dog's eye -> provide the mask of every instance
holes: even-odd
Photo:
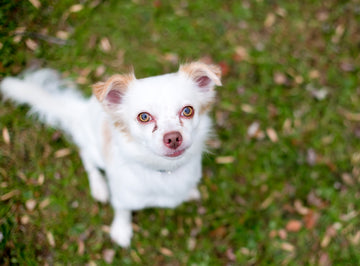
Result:
[[[184,107],[181,114],[183,114],[181,115],[187,118],[191,118],[194,114],[194,110],[193,107],[189,106],[185,106],[187,107]]]
[[[145,112],[143,112],[138,115],[138,119],[139,121],[144,123],[148,122],[152,119],[151,115]]]

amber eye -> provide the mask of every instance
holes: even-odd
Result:
[[[194,111],[193,107],[189,106],[187,106],[183,108],[182,112],[182,116],[189,118],[193,116],[194,112]]]
[[[138,115],[138,120],[141,122],[145,123],[150,121],[151,119],[151,115],[145,112],[143,112]]]

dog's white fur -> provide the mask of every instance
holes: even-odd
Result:
[[[56,71],[48,69],[44,69],[28,73],[22,78],[7,77],[1,82],[1,90],[5,98],[9,98],[20,104],[30,104],[32,112],[37,113],[42,121],[54,127],[62,128],[79,147],[81,159],[88,174],[92,197],[102,202],[111,201],[115,216],[111,226],[110,235],[115,242],[124,247],[129,246],[132,235],[131,211],[149,207],[174,207],[187,200],[201,197],[196,187],[201,177],[201,159],[204,145],[210,130],[211,122],[207,113],[215,97],[214,85],[221,85],[219,67],[198,62],[194,62],[180,66],[179,72],[141,79],[136,79],[133,74],[113,76],[105,82],[98,83],[93,86],[93,97],[87,99],[70,87],[65,84]],[[170,132],[176,132],[182,136],[179,147],[171,148],[165,144],[164,136]],[[182,113],[183,107],[191,106],[194,111],[193,117],[187,117]],[[138,115],[144,112],[152,116],[148,123],[140,122]],[[102,175],[99,169],[105,169],[106,177]]]

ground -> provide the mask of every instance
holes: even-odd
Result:
[[[175,209],[148,209],[134,213],[134,237],[130,249],[122,249],[111,242],[108,232],[113,213],[110,206],[95,202],[90,196],[87,179],[76,149],[61,132],[46,127],[27,114],[27,106],[16,107],[9,101],[0,102],[0,264],[45,265],[71,264],[158,265],[357,265],[360,260],[360,113],[360,0],[334,1],[219,1],[143,1],[58,0],[50,1],[29,0],[25,1],[2,1],[0,11],[0,78],[18,74],[29,67],[51,67],[59,70],[66,77],[75,80],[84,94],[90,95],[92,84],[116,73],[124,73],[134,68],[137,78],[176,71],[180,63],[199,59],[221,65],[223,86],[218,88],[217,101],[211,115],[214,121],[214,136],[209,144],[209,153],[204,157],[203,178],[200,185],[201,201],[186,203]]]

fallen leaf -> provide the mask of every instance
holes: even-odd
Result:
[[[279,230],[278,231],[278,236],[283,240],[285,240],[287,238],[287,234],[286,230],[282,229],[281,229]]]
[[[134,262],[136,262],[136,263],[141,265],[142,262],[141,259],[135,250],[131,250],[130,255]]]
[[[179,61],[179,56],[177,54],[173,53],[166,53],[163,57],[165,61],[169,62],[175,65],[177,65]]]
[[[241,46],[237,46],[235,49],[235,53],[233,57],[233,60],[237,62],[246,61],[249,59],[249,56],[246,48]]]
[[[170,249],[163,247],[160,248],[160,253],[164,255],[169,257],[173,256],[173,253]]]
[[[215,159],[215,160],[217,164],[230,164],[234,162],[235,160],[236,159],[232,156],[220,156]]]
[[[353,186],[355,183],[354,179],[352,178],[351,174],[347,173],[343,173],[341,176],[344,183],[349,186]]]
[[[283,85],[287,83],[287,79],[286,75],[280,72],[276,72],[274,75],[274,82],[279,85]]]
[[[255,113],[255,111],[254,107],[248,104],[242,104],[241,107],[242,111],[244,111],[246,113]]]
[[[25,42],[26,45],[30,50],[35,51],[38,47],[38,45],[34,40],[30,39],[26,39]]]
[[[269,13],[269,15],[268,13],[264,22],[264,26],[267,28],[268,28],[274,25],[275,21],[276,21],[276,17],[275,14],[271,13]]]
[[[317,155],[314,149],[311,148],[307,150],[307,159],[306,157],[307,162],[310,166],[314,166],[316,163],[317,159]]]
[[[47,232],[46,236],[47,236],[48,241],[51,247],[55,247],[56,244],[55,241],[53,234],[51,232]]]
[[[236,255],[235,255],[233,250],[232,248],[228,248],[226,251],[226,257],[231,261],[235,261],[236,259]]]
[[[76,4],[74,5],[69,8],[69,12],[72,13],[76,13],[82,10],[84,7],[82,4]]]
[[[105,73],[106,69],[107,68],[103,65],[99,66],[98,66],[95,71],[95,76],[99,78],[100,77]]]
[[[35,208],[37,204],[36,200],[32,199],[30,199],[26,201],[25,204],[26,208],[30,211],[33,211]]]
[[[70,150],[72,149],[66,148],[58,150],[55,153],[55,158],[60,158],[70,155],[72,151]]]
[[[43,173],[39,175],[37,182],[37,184],[41,186],[42,185],[44,184],[45,177]]]
[[[59,31],[56,33],[56,37],[61,39],[63,40],[67,40],[69,37],[69,32],[63,31]]]
[[[299,200],[295,200],[294,205],[295,209],[299,214],[303,215],[307,215],[309,213],[309,209],[307,207],[303,206],[302,202]]]
[[[111,249],[105,249],[102,254],[104,261],[108,263],[109,264],[111,264],[113,261],[115,254],[115,250]]]
[[[210,236],[212,237],[221,239],[222,238],[227,234],[227,230],[225,226],[219,226],[219,227],[215,229],[210,232]]]
[[[100,47],[103,52],[110,52],[111,50],[111,46],[110,42],[108,38],[105,37],[101,39],[100,42]]]
[[[295,249],[295,247],[291,244],[287,242],[283,242],[281,245],[281,248],[284,250],[289,252],[293,252]]]
[[[22,216],[20,220],[21,224],[26,225],[30,222],[30,217],[27,215],[23,215],[25,216]]]
[[[296,232],[300,231],[300,230],[302,227],[302,225],[301,221],[295,220],[290,220],[287,224],[286,226],[286,230],[289,232]]]
[[[270,140],[275,143],[276,142],[278,142],[278,137],[276,131],[272,128],[268,128],[267,127],[266,132]]]
[[[228,75],[230,71],[230,66],[224,61],[222,61],[217,64],[220,66],[221,70],[222,76],[226,76]]]
[[[10,143],[10,135],[8,130],[5,126],[2,131],[3,141],[4,139],[5,144],[9,145]]]
[[[43,200],[39,205],[40,209],[43,209],[47,207],[50,203],[51,202],[49,198],[47,198]]]
[[[187,244],[188,250],[193,251],[196,247],[196,238],[192,237],[191,236],[188,240],[188,246]]]
[[[360,113],[353,113],[348,111],[344,109],[339,109],[339,111],[347,120],[354,121],[360,121]]]
[[[332,263],[328,254],[324,252],[323,251],[320,255],[318,265],[321,266],[331,266],[332,264]]]
[[[313,229],[316,225],[320,216],[319,213],[316,212],[312,210],[311,210],[303,217],[304,225],[305,223],[305,228],[309,229],[309,230]]]
[[[78,240],[78,252],[76,252],[80,255],[83,255],[85,250],[85,245],[83,240]]]
[[[38,0],[29,0],[29,1],[35,8],[39,9],[41,6],[41,2]]]
[[[350,240],[353,245],[358,245],[360,242],[360,231],[357,231],[354,236],[351,237]]]

